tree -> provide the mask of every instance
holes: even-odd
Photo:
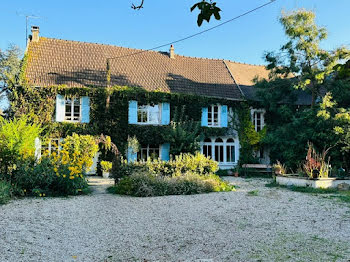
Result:
[[[200,12],[198,15],[197,22],[198,26],[201,26],[204,20],[208,22],[209,22],[212,16],[214,16],[216,20],[220,20],[221,18],[220,14],[221,10],[220,8],[216,6],[216,2],[212,2],[212,0],[206,1],[208,0],[203,0],[193,5],[190,10],[193,11],[197,8]],[[144,0],[141,0],[140,4],[136,5],[132,4],[131,8],[135,9],[136,10],[140,10],[144,5]]]
[[[317,97],[320,93],[320,89],[328,77],[333,74],[335,65],[350,55],[350,51],[343,47],[332,51],[328,51],[320,48],[320,41],[327,39],[327,33],[325,28],[319,27],[315,24],[315,13],[305,10],[298,10],[290,13],[283,13],[280,22],[284,29],[286,35],[289,39],[287,43],[283,45],[278,53],[268,52],[264,55],[268,64],[267,69],[271,70],[271,76],[296,77],[297,81],[294,87],[309,91],[312,95],[311,107],[314,107]]]
[[[18,81],[18,77],[20,72],[21,58],[20,60],[21,51],[18,47],[14,45],[10,45],[6,51],[4,51],[0,50],[0,102],[2,97],[6,96],[9,91],[10,87],[15,85]]]

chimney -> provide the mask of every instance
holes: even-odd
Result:
[[[39,26],[32,26],[31,28],[32,36],[31,41],[36,42],[40,41],[39,40]]]
[[[175,59],[175,56],[174,47],[172,44],[170,47],[170,57],[171,59]]]

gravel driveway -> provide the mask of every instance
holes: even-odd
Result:
[[[66,198],[24,199],[14,201],[4,206],[0,206],[0,261],[102,261],[230,261],[350,261],[350,210],[349,206],[336,200],[313,195],[289,191],[284,189],[267,188],[263,185],[270,181],[262,179],[250,179],[228,178],[239,187],[236,192],[203,194],[203,195],[142,198],[125,197],[101,193],[101,191],[91,195]],[[259,190],[252,193],[247,193],[253,190]]]

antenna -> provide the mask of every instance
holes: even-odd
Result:
[[[31,19],[37,19],[41,18],[41,17],[34,15],[22,14],[17,12],[15,13],[19,16],[25,17],[26,22],[25,29],[25,41],[27,47],[28,37],[28,20]]]

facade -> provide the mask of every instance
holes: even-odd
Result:
[[[88,126],[95,124],[94,119],[106,117],[106,121],[113,121],[113,115],[107,116],[92,107],[92,100],[96,103],[97,98],[89,94],[98,90],[115,86],[126,86],[156,94],[169,94],[170,98],[163,101],[150,102],[136,95],[128,100],[125,104],[111,95],[106,101],[105,111],[110,104],[116,107],[124,104],[123,110],[127,111],[127,136],[131,135],[133,131],[143,128],[161,128],[169,126],[173,117],[176,98],[176,94],[194,97],[204,97],[198,105],[198,112],[187,111],[188,116],[200,121],[203,129],[207,130],[207,136],[203,138],[200,144],[202,153],[219,162],[220,168],[224,169],[233,168],[238,162],[240,155],[240,145],[238,133],[231,125],[235,118],[234,107],[245,102],[246,98],[241,88],[253,85],[253,77],[267,77],[267,72],[264,67],[237,63],[226,60],[195,58],[176,55],[172,45],[169,52],[161,52],[138,50],[114,46],[63,40],[39,37],[39,27],[32,27],[32,35],[28,44],[26,54],[27,58],[25,76],[28,84],[41,88],[60,86],[57,90],[74,89],[87,89],[91,90],[85,94],[61,91],[57,91],[54,116],[53,120],[57,123]],[[170,159],[171,145],[167,140],[156,144],[151,141],[142,141],[140,148],[136,153],[130,146],[124,155],[131,161],[153,158]],[[251,117],[256,131],[260,131],[264,126],[264,110],[251,109]],[[50,151],[58,150],[61,137],[54,137],[42,147]],[[113,111],[117,122],[119,120],[118,112]],[[113,135],[113,129],[111,129],[106,135]],[[265,158],[266,153],[261,152],[261,158]],[[217,130],[223,130],[220,134]]]

